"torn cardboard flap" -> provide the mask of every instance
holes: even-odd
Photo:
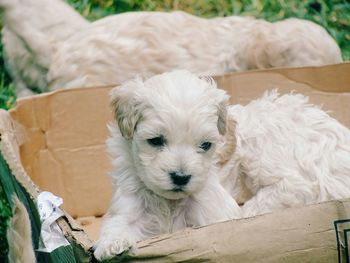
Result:
[[[12,138],[10,139],[16,158],[20,159],[19,146],[19,142],[17,138],[16,130],[14,122],[11,118],[7,111],[0,109],[0,139],[1,141],[6,132],[7,136],[11,136]]]
[[[337,247],[333,224],[336,219],[350,218],[349,200],[327,202],[310,206],[285,209],[252,218],[229,221],[195,229],[185,229],[170,235],[163,235],[143,241],[137,242],[137,249],[132,262],[141,262],[145,259],[152,259],[152,262],[257,262],[279,263],[307,262],[323,263],[337,262]]]
[[[23,131],[19,124],[13,120],[8,112],[4,110],[0,109],[0,151],[2,156],[6,161],[13,175],[20,184],[24,187],[31,197],[36,198],[39,192],[38,188],[27,174],[21,163],[20,156],[19,147]],[[1,173],[1,177],[3,176]]]

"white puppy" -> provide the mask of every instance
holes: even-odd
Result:
[[[118,126],[110,126],[112,137],[106,142],[113,159],[114,170],[111,174],[114,181],[114,192],[111,205],[102,228],[100,237],[94,254],[97,259],[106,259],[130,249],[135,242],[161,233],[168,233],[186,227],[205,225],[211,223],[240,217],[240,209],[233,199],[220,184],[213,158],[217,143],[226,130],[226,107],[229,97],[223,90],[219,90],[211,78],[199,78],[186,71],[176,71],[152,77],[144,82],[139,79],[129,81],[112,91],[112,104]]]
[[[6,65],[21,95],[25,95],[34,90],[46,91],[55,89],[118,84],[139,75],[146,77],[176,69],[185,69],[199,74],[214,75],[235,71],[276,67],[289,67],[314,66],[342,62],[341,52],[337,44],[324,28],[312,22],[293,18],[272,23],[249,17],[234,16],[205,19],[182,12],[133,12],[109,16],[91,23],[87,21],[62,0],[0,0],[0,11],[3,11],[3,20],[4,28],[2,36]]]
[[[236,150],[227,160],[221,171],[223,178],[223,183],[238,202],[246,201],[243,207],[243,213],[245,217],[270,212],[279,208],[310,204],[330,200],[350,197],[350,131],[341,124],[319,108],[308,103],[308,98],[299,94],[290,94],[279,97],[276,91],[266,93],[263,97],[244,106],[236,105],[229,108],[229,116],[236,121],[236,127],[234,132],[236,143]],[[242,192],[245,193],[250,192],[250,200],[246,194],[242,201]]]

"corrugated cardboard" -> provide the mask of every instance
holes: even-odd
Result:
[[[92,89],[65,90],[60,92],[31,97],[19,101],[17,107],[11,112],[11,116],[25,128],[25,142],[21,148],[22,163],[34,182],[42,189],[50,191],[64,199],[64,209],[74,217],[83,216],[96,216],[103,215],[106,211],[111,194],[111,185],[107,173],[109,169],[109,162],[105,149],[105,141],[108,135],[106,124],[111,118],[109,107],[108,88],[90,88]]]
[[[20,100],[17,107],[10,112],[11,116],[21,127],[18,132],[24,134],[20,152],[23,165],[32,179],[41,189],[50,191],[64,199],[64,209],[82,225],[95,240],[102,217],[108,207],[111,194],[111,181],[107,175],[110,169],[110,163],[105,150],[105,141],[108,135],[106,124],[112,120],[108,94],[112,87],[97,87],[93,88],[63,90]],[[222,262],[297,262],[290,259],[296,256],[302,262],[332,262],[336,260],[336,251],[335,233],[332,225],[334,220],[350,217],[349,201],[325,203],[309,207],[294,208],[247,220],[232,221],[192,230],[189,229],[139,243],[138,257],[153,258],[161,262],[184,260]],[[350,128],[350,63],[320,67],[269,70],[234,73],[216,77],[219,86],[229,92],[232,103],[245,103],[260,96],[267,90],[278,88],[281,93],[295,91],[310,96],[311,102],[323,105],[323,109],[330,110],[332,115]],[[311,256],[319,255],[319,260],[305,260]]]
[[[337,256],[336,237],[333,226],[335,218],[350,218],[350,199],[343,202],[339,201],[324,203],[305,207],[291,208],[252,218],[220,223],[196,229],[186,229],[171,235],[164,235],[148,240],[139,242],[137,254],[139,258],[132,262],[141,262],[143,258],[152,258],[152,262],[224,262],[249,263],[253,262],[270,263],[287,263],[305,262],[326,263],[337,262]]]

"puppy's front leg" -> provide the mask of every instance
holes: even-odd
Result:
[[[244,217],[250,217],[267,213],[271,212],[277,209],[291,207],[299,205],[305,205],[309,203],[313,203],[317,202],[315,191],[313,191],[309,188],[302,184],[297,179],[294,181],[290,178],[281,180],[273,184],[263,187],[250,199],[244,204],[242,208]]]
[[[275,185],[271,185],[263,188],[258,191],[257,194],[250,199],[246,202],[244,204],[242,208],[243,212],[243,217],[246,218],[271,212],[271,207],[278,208],[282,208],[283,206],[281,200],[279,200],[278,190],[276,186]]]
[[[131,249],[137,241],[143,239],[142,232],[137,223],[142,213],[142,208],[139,207],[139,202],[137,198],[132,196],[125,196],[119,195],[113,198],[112,205],[109,210],[101,229],[100,237],[95,247],[94,255],[96,259],[101,260],[109,259],[116,255],[120,254]]]
[[[232,219],[237,219],[241,218],[241,209],[236,202],[231,196],[216,179],[210,179],[207,185],[201,192],[196,194],[193,198],[189,209],[187,214],[189,219],[188,222],[193,226],[200,226],[207,225],[213,223],[220,222]]]

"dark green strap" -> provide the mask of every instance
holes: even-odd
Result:
[[[13,207],[12,196],[15,194],[24,205],[28,212],[31,223],[33,244],[33,245],[36,250],[38,247],[40,236],[40,230],[41,224],[38,212],[36,206],[34,202],[26,191],[17,181],[12,174],[10,170],[8,165],[2,155],[0,153],[0,186],[2,190],[0,193],[4,194],[0,197],[0,201],[3,206],[7,208],[7,215],[10,216],[12,212],[8,209]],[[58,263],[78,263],[75,258],[72,246],[61,247],[55,250],[50,253],[40,252],[36,251],[37,262]],[[5,258],[0,258],[0,262],[7,262],[7,257]],[[1,230],[0,234],[5,235],[6,233],[5,229],[0,229]],[[6,241],[6,237],[2,236],[0,240],[2,241]],[[6,249],[8,244],[0,244],[2,246]],[[5,212],[5,218],[6,216],[6,210]],[[5,256],[6,252],[3,256]]]

